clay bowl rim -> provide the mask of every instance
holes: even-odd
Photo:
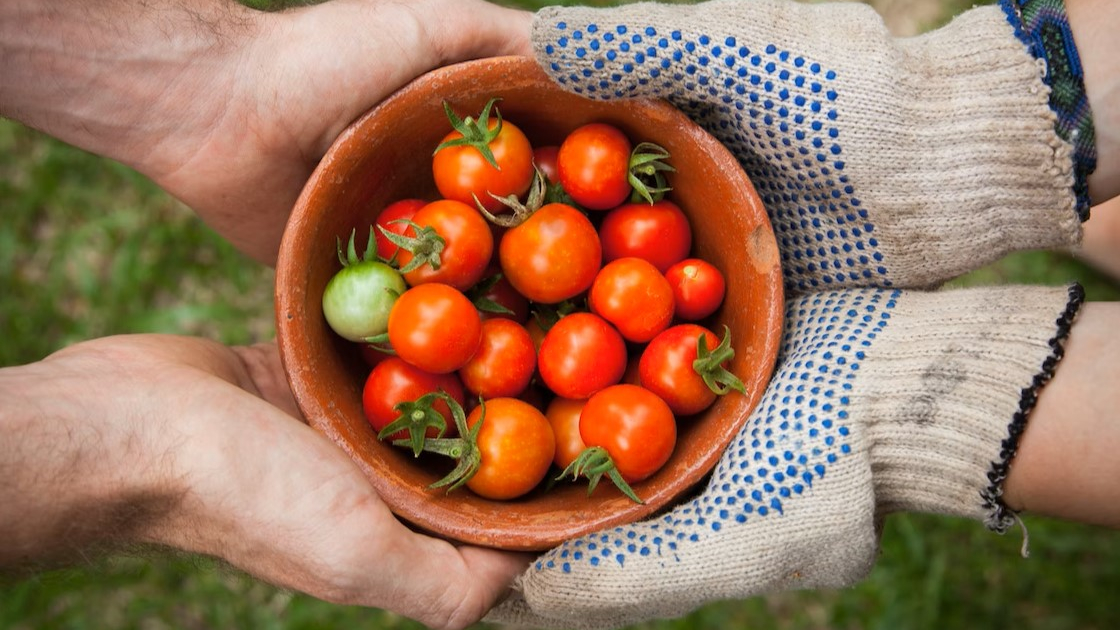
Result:
[[[296,402],[310,425],[344,450],[359,467],[389,508],[400,518],[421,531],[461,542],[511,550],[544,550],[570,538],[652,516],[696,486],[712,468],[762,396],[774,368],[782,326],[783,290],[776,241],[761,200],[733,156],[713,137],[663,100],[599,101],[574,95],[553,84],[530,57],[500,57],[449,65],[418,78],[360,117],[340,134],[309,179],[292,212],[282,242],[276,269],[276,326],[281,358]],[[358,213],[356,197],[381,195],[380,208],[396,194],[384,191],[422,187],[430,199],[435,189],[387,169],[362,172],[374,158],[364,152],[367,145],[374,144],[382,162],[409,159],[409,154],[388,144],[396,132],[388,130],[390,117],[443,116],[442,101],[446,96],[461,113],[477,112],[490,95],[503,97],[498,105],[507,121],[518,121],[535,143],[532,119],[537,113],[519,109],[517,98],[541,100],[533,103],[556,116],[573,116],[569,132],[580,120],[616,122],[633,136],[649,130],[649,138],[689,156],[698,154],[696,179],[707,178],[717,198],[734,200],[737,205],[724,209],[720,219],[743,231],[741,243],[717,245],[694,228],[695,249],[707,258],[734,259],[736,246],[744,253],[737,270],[728,269],[728,302],[715,317],[713,327],[726,323],[735,331],[749,330],[749,339],[732,336],[738,352],[731,368],[744,380],[748,393],[727,395],[681,430],[677,451],[662,470],[634,487],[645,503],[635,504],[604,482],[589,498],[584,485],[567,484],[514,501],[487,501],[462,488],[450,493],[425,488],[443,473],[424,470],[403,451],[377,441],[361,413],[361,365],[355,346],[330,333],[323,319],[320,298],[326,280],[336,268],[334,238],[350,234],[341,215]],[[368,200],[351,227],[373,221]],[[670,182],[683,185],[691,180],[678,174]],[[538,120],[536,127],[546,135],[552,132]],[[753,280],[736,284],[737,273]],[[539,143],[559,142],[555,135]],[[324,226],[332,221],[339,222],[333,230]],[[439,126],[436,141],[447,130]]]

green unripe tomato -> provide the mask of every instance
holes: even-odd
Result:
[[[406,284],[400,273],[388,264],[374,260],[366,260],[347,265],[337,272],[328,283],[323,293],[323,313],[330,327],[339,335],[348,340],[358,342],[387,332],[389,314],[398,297],[407,289]]]

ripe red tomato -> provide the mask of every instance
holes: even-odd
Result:
[[[481,341],[481,320],[476,307],[459,291],[442,283],[427,283],[410,288],[400,296],[389,315],[388,334],[390,344],[400,358],[425,371],[440,374],[454,372],[467,363],[477,350]]]
[[[482,341],[474,355],[458,372],[467,390],[485,399],[518,396],[526,389],[535,371],[536,365],[536,350],[528,331],[520,324],[508,319],[490,319],[482,322]]]
[[[516,290],[501,271],[500,266],[492,263],[484,273],[483,279],[469,291],[468,295],[479,309],[483,320],[498,318],[508,319],[523,324],[529,320],[530,314],[530,307],[528,299]],[[499,312],[492,310],[495,306],[503,308],[509,312]]]
[[[672,320],[674,309],[672,289],[663,275],[650,263],[640,258],[629,257],[618,259],[604,266],[594,280],[589,295],[589,304],[592,312],[604,318],[616,327],[625,339],[643,344],[668,327]]]
[[[482,424],[477,436],[477,444],[481,459],[479,468],[465,484],[475,493],[487,499],[505,500],[522,496],[537,486],[547,473],[554,459],[555,440],[550,424],[542,412],[526,402],[513,398],[494,398],[473,409],[467,420],[467,426],[474,427],[480,420]]]
[[[410,286],[434,282],[447,284],[461,291],[468,290],[481,279],[493,254],[493,236],[487,220],[473,207],[458,201],[442,199],[424,205],[413,217],[413,222],[422,228],[432,228],[443,240],[442,249],[434,254],[438,256],[438,261],[425,262],[414,269],[402,273]],[[406,269],[415,257],[425,258],[430,251],[422,248],[412,252],[402,248],[397,254],[401,270]],[[417,237],[417,230],[410,226],[406,232],[406,236]]]
[[[586,447],[580,434],[579,426],[581,412],[587,401],[556,397],[548,405],[545,414],[551,425],[556,441],[556,450],[554,460],[555,465],[562,470],[566,469]]]
[[[465,403],[463,386],[455,374],[434,374],[423,371],[397,357],[388,356],[377,364],[368,376],[363,389],[363,407],[367,418],[375,432],[379,432],[401,415],[394,408],[398,403],[415,401],[423,395],[441,390],[461,405]],[[457,432],[451,412],[446,402],[440,400],[431,406],[443,416],[445,423],[444,437],[455,436]],[[390,435],[387,440],[403,439],[407,437],[407,432],[403,430]],[[437,431],[433,426],[426,431],[428,437],[436,437]]]
[[[627,358],[625,342],[622,336],[609,322],[592,313],[580,312],[564,316],[548,330],[540,346],[538,357],[539,372],[546,386],[559,396],[577,399],[586,398],[600,389],[619,382],[626,368]]]
[[[591,123],[575,129],[561,143],[557,158],[559,179],[564,189],[579,205],[592,210],[606,210],[617,206],[625,201],[632,191],[629,181],[629,164],[632,145],[621,129],[605,123]]]
[[[675,314],[680,320],[695,321],[705,318],[715,312],[723,302],[726,290],[725,278],[720,270],[709,262],[695,258],[688,258],[670,267],[665,274],[673,290],[675,302]]]
[[[444,137],[439,148],[433,156],[432,169],[437,188],[444,198],[456,200],[474,206],[474,198],[478,199],[486,209],[493,212],[504,207],[501,203],[492,197],[490,193],[502,197],[513,195],[520,196],[527,192],[534,176],[532,146],[522,130],[508,120],[501,120],[501,127],[496,136],[487,143],[497,166],[491,165],[481,151],[471,145],[441,146],[447,142],[463,138],[461,131],[452,131]],[[499,124],[497,119],[490,120],[487,115],[485,127],[492,131]],[[482,122],[483,116],[476,122]]]
[[[671,409],[660,397],[648,390],[635,385],[617,384],[606,388],[591,396],[581,413],[580,432],[583,440],[588,447],[602,447],[607,451],[624,480],[631,483],[646,479],[664,465],[672,454],[676,443],[676,423]]]
[[[559,183],[559,174],[557,164],[557,159],[559,147],[554,145],[536,147],[533,152],[534,160],[535,165],[549,183]]]
[[[393,355],[380,349],[375,344],[359,343],[359,349],[363,362],[370,368],[375,367],[383,361]]]
[[[670,201],[663,199],[653,204],[641,203],[624,204],[608,212],[599,228],[603,251],[604,263],[625,257],[639,257],[651,263],[663,274],[669,267],[687,257],[692,247],[692,235],[689,220],[679,206]]]
[[[408,223],[402,220],[411,220],[416,213],[428,203],[424,200],[411,198],[399,200],[386,206],[377,216],[375,220],[375,225],[393,234],[404,235],[408,229]],[[380,258],[389,261],[398,250],[398,246],[389,241],[380,229],[375,229],[375,233],[377,254]]]
[[[694,414],[704,410],[715,401],[717,394],[710,389],[694,368],[694,362],[697,358],[697,343],[700,336],[705,336],[708,350],[715,349],[721,341],[712,331],[695,324],[679,324],[668,329],[650,341],[643,351],[639,363],[640,384],[661,397],[677,415],[682,416]]]
[[[543,206],[521,223],[505,232],[499,246],[499,259],[504,275],[518,292],[534,302],[553,304],[574,297],[589,288],[601,265],[601,246],[595,227],[583,213],[567,204],[552,203]]]

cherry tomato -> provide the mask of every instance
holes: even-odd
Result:
[[[618,128],[604,123],[590,123],[571,132],[560,145],[557,162],[560,183],[575,202],[586,208],[594,210],[605,210],[616,207],[625,201],[632,191],[628,178],[630,155],[632,146],[625,134]]]
[[[408,198],[399,200],[386,206],[377,216],[375,220],[375,225],[393,234],[404,235],[408,229],[408,224],[403,220],[410,220],[427,202],[421,199]],[[377,255],[384,260],[391,260],[393,255],[398,250],[398,246],[394,244],[384,235],[380,229],[375,229]]]
[[[695,324],[679,324],[666,330],[650,341],[643,351],[639,363],[640,384],[661,397],[677,415],[684,416],[700,412],[712,404],[718,396],[705,383],[693,366],[697,356],[697,343],[700,336],[704,336],[708,349],[715,349],[721,341],[712,331]]]
[[[410,286],[433,282],[447,284],[461,291],[468,290],[481,279],[493,254],[493,236],[487,220],[473,207],[457,201],[442,199],[427,204],[414,214],[413,222],[420,227],[433,229],[444,241],[442,250],[438,252],[438,262],[426,262],[402,274]],[[419,252],[411,252],[403,248],[397,253],[400,269],[404,270]],[[417,230],[409,225],[406,236],[417,237]]]
[[[455,374],[432,374],[415,367],[397,357],[389,356],[376,365],[368,376],[363,389],[363,406],[366,417],[375,431],[379,432],[401,415],[394,408],[398,403],[415,401],[423,395],[441,390],[461,405],[465,403],[463,386]],[[442,415],[445,421],[444,437],[455,436],[457,432],[450,410],[446,402],[438,401],[431,407]],[[386,439],[391,440],[407,438],[407,432],[402,429]],[[438,434],[434,427],[429,427],[425,434],[431,438]]]
[[[557,397],[548,404],[545,414],[551,425],[556,441],[556,450],[554,460],[555,465],[562,470],[567,468],[586,447],[580,434],[579,424],[582,410],[587,401]]]
[[[720,270],[709,262],[695,258],[688,258],[670,267],[666,272],[666,277],[673,290],[675,302],[675,314],[680,320],[695,321],[705,318],[715,312],[723,302],[726,290],[725,278]]]
[[[600,389],[619,382],[626,368],[627,360],[625,341],[619,332],[606,320],[592,313],[578,312],[563,317],[548,330],[541,344],[538,357],[539,372],[546,386],[559,396],[578,399],[588,397]]]
[[[465,484],[481,497],[497,500],[506,500],[525,495],[539,484],[550,469],[555,454],[555,440],[550,424],[542,412],[526,402],[513,398],[494,398],[473,409],[467,419],[467,426],[474,427],[480,420],[482,424],[476,437],[481,460],[478,470]]]
[[[595,227],[583,213],[571,206],[559,203],[551,203],[543,206],[521,223],[505,232],[499,246],[499,259],[503,273],[516,290],[531,301],[552,304],[574,297],[589,288],[601,265],[601,246]]]
[[[557,159],[559,147],[554,145],[536,147],[533,152],[535,166],[539,170],[549,183],[559,183],[559,174],[557,164]]]
[[[390,313],[388,324],[389,342],[400,358],[425,371],[440,374],[456,371],[468,362],[477,350],[481,341],[481,321],[477,309],[460,291],[442,283],[427,283],[410,288],[401,295]]]
[[[607,451],[624,480],[631,483],[646,479],[664,465],[672,454],[676,443],[676,423],[671,409],[660,397],[645,388],[627,384],[618,384],[606,388],[591,396],[581,413],[580,432],[583,440],[588,447],[602,447]]]
[[[389,316],[398,297],[406,288],[405,281],[397,270],[382,262],[357,255],[352,234],[349,252],[344,265],[328,282],[323,291],[322,302],[323,315],[331,329],[340,336],[351,341],[361,342],[370,337],[383,334],[386,330]]]
[[[516,290],[501,271],[500,266],[493,264],[487,268],[481,281],[469,291],[468,295],[479,309],[483,320],[498,318],[508,319],[523,324],[529,320],[530,314],[530,307],[528,299]],[[497,312],[493,307],[499,307],[509,312]]]
[[[369,368],[375,367],[383,361],[393,355],[380,349],[375,344],[361,343],[359,349],[362,359]]]
[[[526,389],[535,371],[536,365],[536,350],[528,331],[521,324],[507,319],[491,319],[482,322],[482,339],[479,347],[473,356],[458,372],[467,390],[486,399],[504,397],[516,397]]]
[[[609,211],[605,216],[599,229],[605,263],[624,257],[639,257],[651,263],[663,274],[670,266],[686,258],[691,250],[692,236],[689,220],[682,210],[673,202],[663,199],[653,204],[635,203],[625,204]]]
[[[616,260],[605,265],[596,277],[590,291],[589,302],[591,310],[614,325],[625,339],[643,344],[668,327],[672,320],[674,309],[672,289],[663,275],[650,263],[640,258],[629,257]]]
[[[487,210],[494,211],[504,207],[500,202],[492,197],[490,193],[502,197],[513,195],[521,196],[528,190],[534,175],[532,146],[522,130],[507,120],[502,120],[500,130],[488,145],[497,166],[491,165],[480,150],[471,145],[443,146],[434,153],[432,166],[434,179],[438,190],[444,198],[456,200],[474,206],[474,198],[478,199]],[[463,134],[459,131],[452,131],[443,138],[441,144],[462,138]],[[486,128],[493,130],[498,123],[498,119],[488,119]]]

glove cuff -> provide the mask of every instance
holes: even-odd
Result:
[[[1084,297],[1080,285],[1063,288],[1001,287],[912,295],[897,309],[914,310],[904,316],[901,312],[883,335],[899,335],[897,342],[882,338],[877,361],[860,374],[859,401],[868,420],[872,472],[878,509],[883,512],[912,511],[957,515],[984,521],[993,530],[1003,532],[1015,521],[1001,499],[1002,487],[1040,390],[1047,384],[1063,355],[1063,345]]]
[[[1050,88],[1049,105],[1057,117],[1055,128],[1059,136],[1073,146],[1074,190],[1077,200],[1076,209],[1082,222],[1088,219],[1091,202],[1088,192],[1088,176],[1095,170],[1097,157],[1093,119],[1084,83],[1084,76],[1078,52],[1068,20],[1063,0],[1001,0],[1001,4],[1016,35],[1028,48],[1035,57],[1045,62],[1043,79]]]

